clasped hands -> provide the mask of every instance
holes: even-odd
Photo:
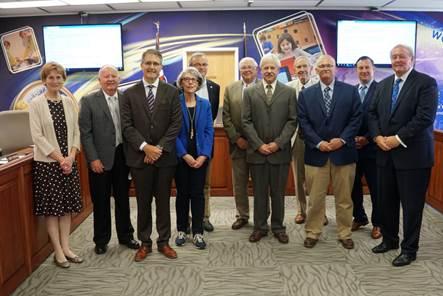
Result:
[[[66,156],[68,157],[63,157],[61,161],[59,161],[60,167],[62,169],[62,173],[66,175],[68,175],[72,173],[72,166],[74,162],[74,157],[70,156]]]
[[[334,138],[328,141],[321,141],[319,145],[319,150],[323,152],[330,152],[335,151],[341,148],[344,144],[341,138]]]
[[[189,166],[196,169],[200,168],[204,163],[206,161],[207,157],[202,155],[198,156],[195,160],[194,157],[192,155],[188,154],[187,154],[182,157],[188,165]]]
[[[279,147],[275,142],[271,142],[267,144],[262,144],[258,149],[258,150],[261,154],[268,155],[269,155],[278,151]]]
[[[384,151],[389,151],[399,146],[400,144],[396,136],[382,136],[380,135],[376,137],[375,138],[374,142],[378,145],[378,147]]]
[[[160,147],[147,144],[143,147],[144,154],[145,152],[144,163],[150,164],[152,164],[156,161],[161,157],[163,151]]]

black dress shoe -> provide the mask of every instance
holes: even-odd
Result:
[[[95,253],[99,255],[102,254],[106,253],[107,249],[107,245],[96,245],[95,248]]]
[[[398,267],[402,266],[409,265],[411,262],[416,260],[416,256],[415,254],[411,254],[401,253],[400,255],[395,258],[392,262],[392,265]]]
[[[372,247],[372,252],[375,253],[383,253],[387,252],[391,250],[398,249],[399,247],[398,243],[388,243],[384,241],[383,242],[373,248]]]
[[[131,239],[127,241],[120,241],[119,243],[122,245],[124,245],[130,249],[135,249],[135,250],[139,249],[140,245],[136,240],[132,239]]]
[[[203,227],[205,231],[210,232],[214,231],[214,227],[209,220],[210,219],[204,219],[203,223]]]

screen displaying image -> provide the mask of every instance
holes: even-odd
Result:
[[[123,70],[122,28],[120,24],[96,24],[92,25],[75,25],[43,26],[45,62],[54,61],[60,63],[68,70],[95,70],[106,64],[114,65],[117,69]]]
[[[372,58],[376,66],[387,67],[391,65],[390,56],[390,51],[396,44],[403,44],[411,47],[415,53],[416,43],[416,21],[378,20],[339,20],[337,23],[337,56],[336,61],[338,66],[345,67],[353,67],[357,59],[361,56],[368,56]]]

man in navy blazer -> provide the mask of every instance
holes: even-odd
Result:
[[[361,123],[360,99],[356,87],[335,80],[335,61],[330,55],[323,55],[318,58],[315,69],[320,78],[319,82],[300,93],[298,104],[298,117],[300,126],[305,137],[305,160],[306,184],[310,199],[305,227],[306,235],[304,246],[308,248],[314,247],[318,240],[322,231],[325,213],[325,199],[329,183],[331,178],[336,200],[336,211],[338,238],[345,249],[351,249],[355,246],[351,237],[352,211],[353,207],[351,197],[351,191],[355,175],[355,163],[357,159],[357,152],[354,140]]]
[[[379,148],[377,152],[377,162],[379,178],[380,207],[381,211],[383,242],[372,249],[373,253],[383,253],[399,247],[399,221],[400,203],[403,210],[403,240],[401,244],[401,253],[391,262],[395,266],[405,266],[415,260],[419,245],[419,240],[425,197],[434,160],[433,125],[436,113],[438,101],[438,92],[436,80],[425,74],[413,70],[413,50],[406,45],[396,45],[390,52],[392,67],[394,74],[381,81],[375,93],[374,102],[371,106],[369,113],[369,126],[371,135]]]
[[[381,237],[380,224],[377,203],[377,169],[375,161],[376,155],[376,146],[369,134],[368,125],[368,109],[372,102],[377,83],[374,79],[374,64],[372,59],[367,56],[362,56],[357,61],[355,65],[359,81],[356,86],[358,90],[362,104],[362,122],[355,140],[358,153],[358,161],[356,165],[356,175],[352,191],[353,211],[354,219],[352,223],[352,232],[369,223],[363,204],[362,176],[364,176],[369,189],[372,203],[372,211],[371,220],[373,227],[371,233],[372,239],[377,239]]]

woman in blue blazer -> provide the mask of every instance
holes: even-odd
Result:
[[[176,245],[181,246],[185,244],[186,240],[186,231],[188,224],[189,207],[191,206],[193,243],[199,249],[206,249],[206,244],[203,238],[204,193],[204,186],[207,167],[211,154],[213,143],[213,137],[214,133],[211,108],[210,102],[197,96],[196,93],[203,83],[203,78],[196,68],[192,67],[187,67],[179,76],[177,80],[177,84],[183,91],[180,96],[183,118],[182,127],[176,141],[176,147],[178,162],[175,179],[177,191],[176,203],[177,225],[178,235],[176,239]]]

